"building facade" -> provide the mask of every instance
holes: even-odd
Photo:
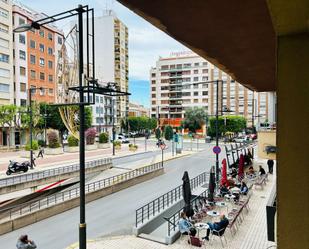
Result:
[[[123,92],[128,92],[128,28],[119,20],[114,12],[110,10],[106,10],[102,16],[94,17],[94,23],[95,29],[100,31],[95,33],[95,76],[99,83],[106,86],[110,82],[115,83],[115,88]],[[97,96],[93,107],[93,124],[97,129],[98,132],[102,131],[111,132],[113,121],[118,131],[120,127],[120,120],[128,116],[129,106],[129,100],[128,96],[111,97],[105,96]]]
[[[129,112],[128,116],[131,117],[149,117],[149,108],[144,107],[144,106],[137,103],[134,103],[130,102],[129,105]]]
[[[180,52],[178,53],[171,53],[170,57],[164,58],[160,58],[156,63],[156,67],[150,69],[151,95],[151,116],[159,118],[161,126],[169,124],[175,127],[180,126],[182,120],[186,109],[192,107],[203,107],[209,115],[216,115],[217,87],[216,81],[220,80],[218,86],[218,107],[219,114],[232,115],[240,115],[246,117],[248,126],[252,125],[252,119],[255,124],[263,122],[269,119],[268,114],[275,112],[270,110],[273,106],[269,105],[272,93],[256,93],[244,87],[229,76],[204,59],[191,52]],[[229,109],[229,113],[223,112]]]

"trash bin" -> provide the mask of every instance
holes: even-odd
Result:
[[[180,148],[176,148],[176,154],[181,154],[182,153],[182,149]]]
[[[210,136],[206,136],[205,141],[205,143],[210,143],[211,141],[211,137]]]

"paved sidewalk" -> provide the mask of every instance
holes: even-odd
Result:
[[[274,174],[269,176],[268,181],[264,189],[256,188],[253,185],[253,193],[249,203],[250,209],[248,213],[244,212],[244,220],[233,238],[228,229],[225,234],[227,241],[227,245],[223,248],[238,249],[266,249],[272,247],[272,248],[277,247],[275,243],[267,241],[266,220],[266,205],[273,186],[276,184],[276,171],[274,167]],[[187,242],[187,238],[178,239],[173,245],[166,245],[132,236],[128,235],[123,236],[117,236],[100,238],[88,241],[87,246],[88,249],[145,249],[143,248],[152,249],[187,249],[192,248]],[[206,248],[222,248],[220,241],[217,237],[211,245],[206,241]],[[255,164],[262,164],[266,170],[266,160],[257,160]],[[77,242],[66,249],[75,249],[79,248]]]
[[[66,153],[59,155],[45,155],[44,158],[37,158],[35,162],[37,168],[52,166],[56,166],[55,165],[59,166],[59,163],[64,164],[68,164],[78,162],[79,158],[79,152],[71,153]],[[128,145],[123,145],[121,150],[116,150],[115,155],[116,156],[112,156],[112,148],[106,149],[99,149],[92,151],[86,151],[86,160],[105,157],[111,157],[115,158],[130,155],[132,155],[145,152],[145,149],[140,147],[135,152],[129,151]],[[9,160],[22,161],[30,160],[28,159],[20,157],[18,152],[9,152],[5,153],[0,151],[0,173],[4,173],[7,168]],[[155,146],[150,146],[150,144],[147,148],[147,152],[151,151],[160,150]]]

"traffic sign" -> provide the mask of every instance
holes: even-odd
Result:
[[[161,143],[160,146],[161,150],[164,150],[166,147],[167,146],[163,143]]]
[[[220,154],[221,150],[222,149],[218,146],[214,146],[213,148],[213,152],[216,154]]]

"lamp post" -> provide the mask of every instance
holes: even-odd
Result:
[[[115,142],[114,144],[115,140],[115,112],[114,107],[115,103],[115,99],[112,99],[112,121],[113,119],[112,128],[112,133],[113,147],[112,146],[113,157],[115,154]]]
[[[29,126],[30,138],[30,168],[33,169],[33,154],[32,137],[32,90],[34,90],[33,88],[29,88],[28,90],[29,94],[29,110],[28,110],[30,118]]]

